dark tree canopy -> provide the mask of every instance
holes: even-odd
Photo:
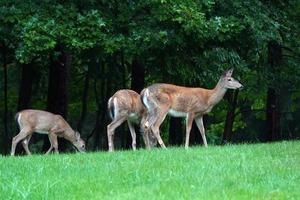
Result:
[[[88,149],[107,149],[106,126],[109,121],[106,113],[107,101],[113,93],[122,88],[131,88],[139,92],[145,87],[156,82],[167,82],[187,86],[213,88],[224,69],[234,68],[234,75],[244,84],[245,89],[237,93],[229,92],[224,99],[204,120],[209,143],[267,141],[299,138],[299,113],[300,37],[299,21],[300,15],[300,2],[295,0],[286,1],[278,0],[263,1],[259,0],[248,1],[224,0],[169,0],[101,1],[87,0],[65,1],[51,0],[41,1],[1,0],[0,5],[0,63],[1,85],[0,117],[1,125],[0,139],[1,153],[8,153],[11,138],[18,132],[13,117],[18,110],[26,108],[48,110],[65,116],[72,126],[77,127],[88,142]],[[168,118],[162,128],[163,139],[168,143],[182,145],[183,121]],[[121,148],[128,148],[128,131],[123,126],[116,135],[117,145]],[[42,140],[37,139],[33,145],[38,153],[43,145]],[[198,134],[191,143],[200,143]]]

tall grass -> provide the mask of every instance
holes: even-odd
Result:
[[[170,148],[166,150],[158,149],[150,151],[145,150],[116,152],[112,153],[101,152],[82,154],[38,155],[19,157],[0,157],[0,199],[7,199],[300,199],[300,141],[295,142],[284,142],[267,144],[238,145],[202,147],[196,147],[186,150],[182,148]]]

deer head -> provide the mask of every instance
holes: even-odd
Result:
[[[85,141],[81,139],[80,134],[78,131],[73,132],[75,133],[75,140],[76,141],[72,142],[75,147],[81,152],[85,152],[86,151],[85,146]]]
[[[230,70],[225,71],[223,75],[222,75],[220,79],[220,83],[223,88],[230,89],[242,89],[243,87],[244,86],[232,77],[233,69],[228,69]]]

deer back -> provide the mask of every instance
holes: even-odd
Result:
[[[208,101],[211,91],[207,89],[201,88],[193,88],[178,86],[170,84],[155,84],[147,88],[149,90],[148,97],[145,91],[144,91],[143,95],[146,95],[150,102],[153,102],[154,106],[168,106],[172,110],[180,112],[187,113],[191,111],[205,111],[208,106]]]
[[[35,132],[46,134],[50,132],[51,131],[61,131],[61,132],[70,128],[69,124],[64,120],[62,116],[53,114],[49,112],[38,110],[24,110],[16,114],[16,116],[17,120],[20,127],[20,129],[26,128],[31,130]]]
[[[110,114],[112,118],[115,118],[117,114],[118,115],[124,115],[128,116],[136,114],[139,118],[143,114],[144,110],[143,106],[140,100],[140,95],[134,91],[130,90],[119,90],[110,98],[108,104],[108,108],[111,114]]]

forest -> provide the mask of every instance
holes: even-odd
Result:
[[[9,153],[12,139],[18,132],[18,127],[14,117],[17,112],[28,108],[46,110],[63,116],[73,128],[79,131],[86,142],[88,151],[108,151],[106,127],[111,120],[107,113],[107,101],[117,90],[128,88],[139,93],[144,88],[154,83],[169,83],[190,87],[213,88],[224,71],[233,67],[233,76],[243,84],[243,90],[228,90],[224,98],[203,120],[209,145],[219,145],[231,143],[253,143],[300,139],[300,54],[300,0],[252,0],[248,1],[236,0],[114,0],[110,1],[106,0],[29,0],[0,0],[0,7],[0,137],[0,153],[4,155]],[[184,145],[185,121],[181,118],[167,117],[161,128],[161,135],[167,146],[180,146]],[[131,149],[131,137],[127,125],[123,124],[117,131],[115,138],[116,149]],[[49,141],[47,135],[35,134],[31,142],[32,152],[42,153],[48,149]],[[202,145],[201,136],[194,123],[191,133],[190,145]],[[69,143],[62,139],[59,143],[60,152],[74,151]],[[137,147],[144,148],[142,136],[137,134]],[[25,154],[20,145],[17,154]]]

